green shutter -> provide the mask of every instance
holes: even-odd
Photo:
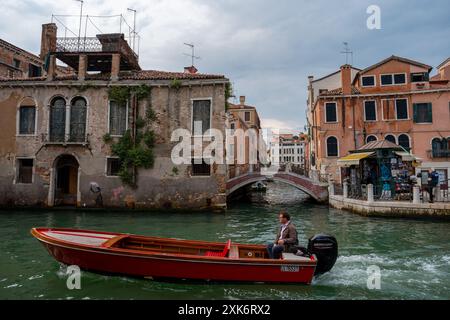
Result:
[[[413,119],[414,123],[418,123],[418,106],[417,104],[413,104]]]
[[[433,122],[432,109],[432,103],[428,103],[427,106],[427,118],[431,124]]]

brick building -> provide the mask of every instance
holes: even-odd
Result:
[[[311,77],[309,90],[311,102],[309,110],[312,152],[316,155],[314,170],[322,174],[330,174],[336,181],[340,181],[340,169],[337,163],[338,158],[346,156],[351,150],[355,150],[372,141],[388,140],[410,151],[422,160],[422,164],[417,171],[435,168],[440,172],[442,181],[448,180],[450,168],[450,82],[450,59],[439,65],[436,76],[430,77],[432,67],[423,63],[400,57],[393,56],[355,73],[354,68],[348,65],[342,66],[340,71],[341,85],[333,89],[321,88],[316,96],[312,91],[313,89]]]
[[[0,206],[51,206],[70,205],[82,207],[184,208],[224,208],[226,204],[226,178],[227,170],[225,165],[209,165],[204,161],[196,161],[189,164],[174,165],[171,159],[171,152],[176,142],[171,142],[172,131],[182,128],[190,131],[194,122],[202,121],[204,129],[215,128],[225,131],[225,90],[228,80],[224,76],[195,73],[190,69],[185,72],[169,72],[141,70],[137,57],[120,34],[108,34],[86,39],[57,38],[57,29],[55,24],[45,24],[42,31],[41,56],[46,58],[46,71],[40,76],[0,80],[0,101],[2,134],[0,138]],[[138,165],[139,159],[134,160],[130,174],[135,179],[133,187],[128,186],[119,175],[123,165],[122,160],[111,148],[129,134],[136,141],[142,126],[154,134],[153,166],[146,168]],[[123,88],[134,89],[139,87],[148,88],[149,92],[145,99],[139,100],[136,94],[132,94],[123,101],[113,97],[111,92]],[[77,72],[61,75],[57,66],[57,60],[61,61]],[[153,121],[147,120],[151,110]]]
[[[43,60],[39,57],[27,51],[15,46],[7,41],[0,39],[0,78],[15,78],[38,77],[42,75]]]

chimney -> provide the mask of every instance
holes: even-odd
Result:
[[[48,24],[42,24],[41,44],[40,57],[43,61],[44,60],[47,54],[51,52],[56,52],[57,27],[55,23],[50,23]]]
[[[314,76],[308,76],[309,85],[310,84],[314,81]]]
[[[78,80],[80,81],[84,81],[86,77],[87,71],[87,66],[88,62],[87,55],[85,54],[81,54],[79,55],[78,74]]]
[[[346,64],[341,67],[341,76],[342,90],[344,95],[350,95],[352,92],[351,88],[352,84],[352,72],[351,65]]]
[[[111,81],[117,81],[119,80],[120,66],[121,58],[120,54],[116,53],[114,53],[113,55],[112,53],[111,72]]]
[[[240,104],[241,106],[245,106],[246,97],[244,96],[240,96]]]
[[[195,66],[188,66],[190,67],[185,67],[184,70],[185,73],[194,74],[195,74],[199,71],[198,70]]]

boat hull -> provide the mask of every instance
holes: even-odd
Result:
[[[237,259],[223,259],[219,258],[199,259],[182,255],[141,254],[134,252],[123,252],[119,250],[82,246],[59,242],[43,237],[38,234],[33,234],[45,247],[53,258],[66,265],[76,265],[82,269],[94,272],[158,279],[199,280],[205,281],[232,282],[294,283],[310,284],[314,276],[315,267],[314,263],[305,264],[292,262],[286,263],[277,260],[263,261],[253,261]]]

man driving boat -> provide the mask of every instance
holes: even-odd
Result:
[[[283,211],[279,213],[279,217],[280,227],[278,231],[276,239],[274,243],[268,245],[267,249],[270,259],[280,259],[282,252],[289,252],[293,247],[298,245],[298,240],[297,231],[291,220],[290,216],[287,212]]]

